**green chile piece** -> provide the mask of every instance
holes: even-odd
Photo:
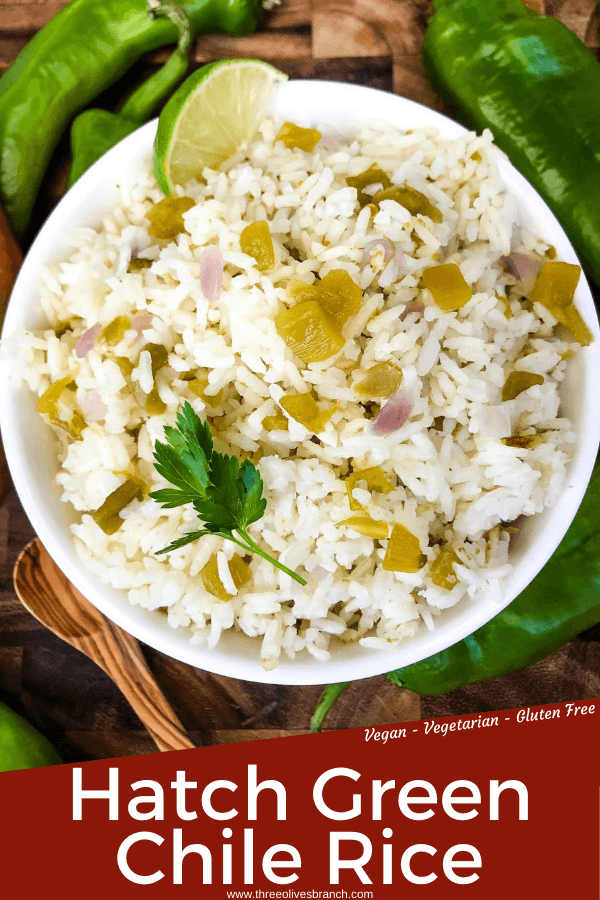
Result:
[[[123,524],[123,520],[119,513],[135,499],[142,500],[144,493],[143,487],[139,481],[133,478],[129,478],[111,493],[97,510],[91,513],[92,517],[99,527],[109,536],[117,532]]]

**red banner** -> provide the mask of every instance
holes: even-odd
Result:
[[[56,888],[66,897],[81,893],[87,900],[143,894],[149,898],[170,896],[180,885],[211,898],[271,898],[331,897],[384,898],[503,898],[559,897],[574,890],[585,899],[599,896],[599,700],[586,701],[255,742],[1,774],[3,888],[27,897]]]

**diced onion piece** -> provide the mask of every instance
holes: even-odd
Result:
[[[464,306],[471,299],[472,293],[458,265],[454,263],[449,263],[424,268],[422,275],[423,286],[430,291],[437,305],[444,311],[454,311]]]
[[[402,391],[397,391],[383,406],[374,420],[372,426],[373,431],[378,434],[392,434],[404,425],[413,409],[413,401],[410,396]]]
[[[385,570],[409,573],[417,573],[423,566],[423,559],[418,538],[404,526],[398,523],[394,523],[382,565]]]
[[[321,136],[320,143],[320,149],[327,151],[333,151],[337,150],[340,145],[340,139],[332,133],[326,133]]]
[[[368,537],[375,539],[383,540],[387,538],[389,534],[389,527],[387,523],[375,520],[367,515],[360,515],[358,516],[352,516],[338,523],[339,526],[346,526],[351,528]]]
[[[386,238],[381,238],[369,242],[365,246],[360,266],[363,270],[368,264],[374,272],[378,273],[381,286],[387,287],[397,280],[399,276],[408,272],[408,268],[404,254],[398,247]]]
[[[135,317],[132,321],[131,326],[137,333],[140,338],[143,336],[143,331],[151,327],[152,323],[152,316],[149,314],[142,314]]]
[[[394,246],[389,239],[383,237],[368,242],[365,246],[360,265],[363,269],[366,265],[371,264],[381,270],[384,266],[394,256],[395,250]]]
[[[96,324],[85,331],[79,338],[75,346],[75,353],[78,358],[82,358],[86,356],[93,347],[102,329],[100,324]]]
[[[403,311],[400,316],[400,321],[404,321],[409,314],[413,312],[417,312],[422,313],[425,307],[425,303],[421,300],[410,300],[406,305]]]
[[[217,302],[221,296],[223,278],[224,264],[223,256],[219,248],[214,246],[208,246],[202,251],[200,274],[201,289],[204,296],[209,302]]]
[[[97,391],[91,391],[84,395],[82,399],[82,410],[89,421],[98,421],[104,418],[109,409],[106,404],[102,399]]]
[[[394,265],[396,273],[395,278],[398,278],[399,276],[408,272],[408,266],[405,255],[400,249],[396,249],[393,260]]]
[[[525,254],[515,252],[508,256],[502,256],[501,260],[504,265],[510,272],[521,284],[525,296],[528,296],[536,279],[541,267],[541,263],[537,260],[530,257]]]

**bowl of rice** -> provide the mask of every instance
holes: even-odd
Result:
[[[174,192],[168,210],[151,170],[154,121],[109,152],[68,192],[41,230],[22,267],[6,316],[1,353],[0,424],[14,484],[31,523],[59,567],[95,606],[124,629],[158,650],[204,670],[252,681],[288,684],[323,684],[359,679],[405,666],[451,646],[491,619],[527,586],[553,553],[577,511],[591,473],[600,437],[600,405],[591,393],[600,380],[599,331],[593,300],[573,249],[548,207],[494,146],[491,133],[475,134],[433,111],[384,92],[347,84],[291,81],[279,87],[253,141],[233,158]],[[186,402],[209,424],[216,449],[254,463],[264,483],[266,511],[250,528],[255,543],[299,575],[306,585],[219,536],[208,535],[161,556],[158,552],[199,524],[191,504],[166,509],[149,494],[169,486],[155,468],[154,451]]]

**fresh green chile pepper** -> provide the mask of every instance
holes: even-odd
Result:
[[[72,160],[68,178],[68,187],[72,186],[84,172],[106,152],[150,119],[160,103],[171,93],[185,75],[189,67],[189,51],[192,40],[192,31],[190,22],[183,8],[167,0],[149,12],[152,17],[166,16],[174,22],[178,30],[178,45],[166,64],[136,90],[116,114],[101,108],[86,109],[75,118],[70,131]]]
[[[441,652],[412,665],[387,674],[391,682],[421,695],[439,695],[448,693],[462,686],[503,675],[531,665],[545,658],[588,628],[600,621],[600,465],[597,465],[581,505],[563,540],[544,568],[520,595],[493,619],[462,641]],[[318,732],[332,704],[349,684],[329,685],[322,694],[312,719],[312,730]]]
[[[28,722],[3,703],[0,702],[0,772],[4,772],[36,767],[49,766],[61,763],[62,761],[48,740]]]
[[[18,236],[25,233],[42,179],[51,156],[60,138],[75,115],[124,74],[142,54],[177,40],[177,26],[167,18],[149,18],[145,0],[71,0],[29,42],[0,80],[0,199]],[[190,20],[194,34],[222,33],[232,35],[246,35],[256,28],[268,0],[179,0]]]
[[[590,276],[600,285],[600,204],[597,197],[600,178],[600,65],[590,50],[556,17],[537,15],[518,0],[433,0],[434,13],[427,25],[424,44],[425,68],[436,90],[454,109],[457,116],[467,127],[479,130],[490,128],[499,147],[545,199],[568,234]]]

